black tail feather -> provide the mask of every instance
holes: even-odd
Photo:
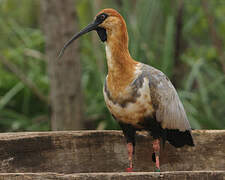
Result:
[[[185,145],[194,146],[194,144],[192,136],[190,132],[191,131],[185,130],[187,131],[179,131],[178,129],[174,130],[169,129],[165,129],[165,131],[166,137],[165,137],[171,145],[175,146],[176,148],[181,147]]]

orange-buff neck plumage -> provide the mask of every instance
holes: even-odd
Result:
[[[107,41],[105,42],[106,46],[106,53],[108,68],[108,74],[107,81],[108,87],[111,92],[111,95],[115,98],[117,98],[117,93],[123,91],[126,86],[131,83],[134,78],[134,72],[138,63],[139,62],[134,61],[130,55],[128,48],[128,34],[126,24],[122,16],[116,11],[112,9],[105,9],[101,11],[97,14],[98,15],[104,13],[108,14],[110,16],[99,26],[106,29],[107,33]]]

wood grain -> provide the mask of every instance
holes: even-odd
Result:
[[[107,172],[124,172],[128,165],[128,161],[125,140],[121,131],[62,131],[60,132],[46,132],[4,133],[0,134],[0,173],[29,173],[27,172],[37,173],[52,172],[70,174],[74,173]],[[176,149],[167,143],[161,153],[161,171],[225,171],[225,130],[194,130],[193,135],[196,147],[185,147]],[[137,141],[134,165],[134,171],[146,172],[150,172],[154,171],[154,165],[151,159],[152,153],[152,140],[146,132],[139,132],[136,137]]]
[[[160,173],[148,172],[124,173],[81,173],[65,175],[66,174],[48,173],[30,173],[4,174],[0,174],[0,180],[82,180],[135,180],[150,180],[148,179],[155,180],[166,180],[170,179],[175,180],[224,180],[225,178],[225,172],[223,171],[213,171],[215,172],[207,171],[194,171],[190,172],[186,171],[178,171],[176,172],[164,172]]]

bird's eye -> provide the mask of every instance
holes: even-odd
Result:
[[[108,16],[107,14],[103,13],[99,15],[98,15],[96,20],[102,23]]]
[[[104,20],[105,19],[105,15],[103,14],[100,16],[101,20]]]

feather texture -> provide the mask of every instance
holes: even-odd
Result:
[[[162,138],[169,141],[173,145],[176,147],[180,147],[186,144],[193,146],[194,144],[191,135],[191,128],[186,115],[185,111],[177,93],[174,87],[168,78],[160,71],[150,66],[140,63],[136,64],[136,69],[134,73],[133,80],[123,89],[117,92],[117,96],[113,96],[107,84],[107,76],[103,91],[106,104],[113,116],[120,124],[124,124],[131,125],[137,129],[135,130],[148,130],[154,138]]]
[[[142,70],[143,68],[143,73],[147,75],[149,79],[149,84],[151,95],[152,102],[155,107],[156,116],[156,120],[161,123],[162,128],[165,129],[177,129],[181,131],[191,130],[191,128],[184,109],[182,104],[176,91],[174,87],[166,75],[165,75],[160,71],[152,67],[147,65],[143,65]]]

